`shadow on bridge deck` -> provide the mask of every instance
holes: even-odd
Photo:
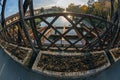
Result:
[[[82,79],[77,79],[79,78],[75,79],[61,79],[53,77],[43,75],[36,73],[31,70],[24,68],[23,66],[16,62],[12,59],[6,54],[5,53],[1,48],[0,46],[0,80],[120,80],[120,61],[119,61],[111,66],[110,68],[96,75],[92,76],[88,78]]]

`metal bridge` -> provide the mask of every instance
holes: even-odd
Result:
[[[53,51],[60,52],[80,52],[87,53],[91,52],[104,50],[110,60],[110,63],[112,63],[112,58],[110,53],[109,55],[109,50],[114,48],[118,48],[120,45],[120,28],[119,24],[114,24],[113,22],[115,21],[108,21],[99,17],[91,15],[86,14],[68,13],[56,13],[46,14],[34,15],[33,2],[32,0],[25,0],[23,3],[23,0],[18,0],[19,12],[19,19],[13,22],[8,25],[5,24],[5,21],[4,12],[7,1],[8,0],[4,0],[2,1],[1,2],[1,22],[2,28],[0,32],[0,38],[6,42],[14,44],[19,46],[31,48],[33,51],[32,58],[31,56],[30,64],[34,65],[33,64],[38,54],[37,50],[38,51],[50,51],[55,52]],[[66,19],[70,24],[69,26],[55,26],[54,23],[61,17],[62,17]],[[38,19],[42,22],[43,22],[48,26],[40,26],[36,25],[36,19]],[[30,10],[30,15],[29,17],[25,17],[25,13],[26,13],[28,6]],[[51,21],[47,21],[48,18],[53,18],[53,20]],[[118,19],[115,19],[116,23],[117,23]],[[73,34],[69,34],[72,30]],[[73,18],[69,18],[68,16],[69,15]]]

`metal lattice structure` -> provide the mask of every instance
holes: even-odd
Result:
[[[79,14],[69,13],[57,13],[53,14],[50,14],[42,15],[26,18],[25,21],[27,21],[31,22],[31,20],[35,20],[36,18],[41,20],[49,26],[43,26],[39,29],[35,28],[35,32],[38,34],[34,34],[32,31],[30,34],[33,34],[38,36],[38,37],[30,39],[30,41],[33,40],[34,40],[38,43],[36,45],[32,45],[33,46],[41,49],[42,50],[46,50],[55,49],[60,51],[64,50],[65,51],[72,49],[72,50],[81,51],[86,51],[97,50],[106,49],[110,47],[110,48],[115,46],[117,45],[112,43],[116,42],[116,40],[113,42],[114,37],[111,37],[114,35],[115,37],[115,33],[113,32],[112,31],[113,28],[116,27],[115,25],[111,23],[97,17],[92,16],[88,15]],[[7,25],[7,27],[2,30],[2,32],[6,31],[7,33],[7,41],[13,43],[18,44],[19,38],[18,40],[20,30],[19,32],[18,30],[22,27],[20,25],[21,21],[17,21],[9,25]],[[65,18],[71,25],[67,27],[66,26],[66,31],[64,33],[59,31],[58,29],[62,29],[65,27],[63,26],[55,26],[53,25],[56,20],[61,16]],[[19,43],[20,44],[26,46],[30,46],[30,43],[29,45],[28,41],[25,41],[25,37],[22,37],[20,42]],[[77,18],[78,19],[77,21],[71,20],[71,19],[67,17],[67,15],[71,15]],[[65,40],[67,44],[66,45],[62,43],[56,44],[56,42],[61,40],[61,38],[64,38],[64,42]],[[54,17],[52,21],[50,22],[49,22],[44,19],[49,17]],[[72,29],[75,33],[75,35],[70,35],[68,34]],[[75,37],[76,37],[75,42],[70,41],[70,39],[74,38]],[[82,45],[76,44],[80,41],[84,41],[82,43]],[[50,33],[52,30],[52,34],[50,34],[49,33],[49,37],[45,37],[47,36],[47,32]],[[48,44],[42,43],[47,40],[49,42]],[[28,34],[25,34],[22,36],[26,35],[29,35],[29,39],[30,38],[29,31]],[[9,31],[12,30],[13,30],[14,33],[13,34]],[[28,28],[33,30],[33,28],[32,27]],[[26,31],[24,31],[24,27],[23,30],[24,32],[28,32]],[[97,22],[94,24],[95,20]],[[87,21],[84,20],[88,19],[87,20]],[[29,26],[26,24],[25,24],[25,25]],[[17,30],[14,29],[17,28]],[[87,26],[86,24],[87,22]],[[21,33],[20,35],[22,35]],[[55,37],[56,35],[56,39]],[[36,39],[37,38],[39,39]],[[54,39],[51,39],[52,38]],[[92,40],[89,40],[90,39]],[[22,42],[23,41],[25,42]],[[92,47],[93,46],[95,47]]]
[[[8,25],[5,24],[5,19],[4,15],[5,5],[7,1],[8,0],[4,0],[0,2],[1,6],[1,21],[2,29],[0,32],[1,35],[0,35],[2,39],[10,43],[16,44],[16,45],[28,47],[32,48],[35,53],[36,51],[36,49],[42,50],[55,51],[64,51],[83,52],[88,52],[98,50],[108,50],[115,47],[119,47],[120,45],[120,26],[109,21],[103,19],[99,17],[94,16],[85,14],[69,13],[60,13],[44,14],[35,16],[34,13],[33,4],[33,0],[25,0],[23,3],[23,0],[18,0],[19,12],[19,16],[20,14],[19,20],[17,20]],[[66,19],[70,24],[69,26],[55,26],[54,23],[61,17],[62,17]],[[41,26],[39,29],[37,26],[35,20],[38,19],[42,22],[43,22],[48,25],[46,26]],[[30,10],[30,17],[25,18],[25,14],[27,10],[28,6]],[[51,22],[50,22],[45,19],[53,17],[51,18],[53,18]],[[69,34],[70,31],[74,31],[75,34]],[[72,17],[73,18],[69,18],[68,15],[71,15]],[[60,30],[65,30],[63,31],[58,31]],[[36,52],[35,55],[37,55]]]

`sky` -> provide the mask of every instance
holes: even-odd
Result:
[[[41,7],[42,6],[47,7],[52,6],[56,6],[65,7],[63,8],[67,7],[70,3],[73,3],[77,5],[82,4],[87,4],[88,0],[34,0],[35,6],[37,8]],[[38,4],[35,3],[40,3]]]
[[[87,4],[88,0],[33,0],[34,4],[34,8],[36,8],[34,9],[43,7],[47,8],[51,6],[59,6],[64,8],[68,6],[70,3],[75,3],[73,4],[78,5],[82,4],[80,5]],[[7,2],[5,12],[5,17],[7,17],[18,12],[18,0],[7,0]]]

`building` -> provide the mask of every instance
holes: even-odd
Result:
[[[44,12],[41,12],[41,9],[38,9],[34,10],[34,15],[38,15],[42,13],[50,13],[59,12],[63,12],[64,10],[65,9],[58,7],[54,6],[50,8],[44,10]],[[14,14],[10,16],[5,19],[6,23],[6,25],[10,24],[10,23],[14,22],[14,21],[19,19],[19,13],[15,13],[17,14]],[[28,12],[25,14],[26,17],[30,16],[30,11],[26,11]]]
[[[13,22],[14,21],[19,19],[19,14],[17,13],[15,14],[14,14],[10,16],[5,19],[6,25],[7,25]]]
[[[19,19],[19,13],[15,13],[17,14],[14,14],[10,16],[5,19],[6,23],[6,25],[7,25]],[[40,13],[39,14],[39,9],[35,9],[37,10],[34,10],[34,15],[39,15]],[[24,15],[27,17],[30,16],[30,11],[26,11],[28,12]]]

